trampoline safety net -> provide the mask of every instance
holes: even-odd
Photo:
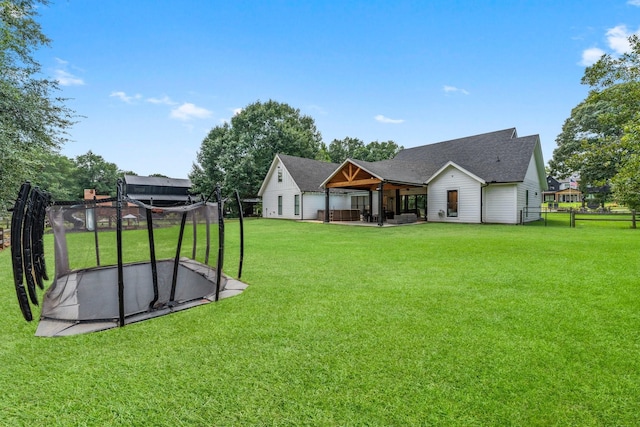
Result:
[[[247,286],[223,274],[224,252],[224,225],[223,202],[217,189],[215,203],[204,201],[181,206],[161,207],[147,205],[122,194],[122,183],[118,184],[118,197],[110,199],[95,199],[72,204],[52,204],[49,196],[26,182],[21,188],[13,210],[12,223],[12,254],[16,292],[24,318],[32,321],[31,304],[37,304],[36,286],[42,288],[47,276],[43,250],[43,237],[45,217],[54,235],[55,273],[51,284],[44,294],[36,336],[70,335],[102,330],[152,318],[238,294]],[[243,243],[242,218],[240,213],[240,260],[238,280],[242,272]],[[240,201],[236,192],[236,202],[241,213]]]

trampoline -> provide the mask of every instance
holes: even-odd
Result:
[[[215,202],[202,201],[180,206],[158,207],[144,204],[123,194],[123,183],[118,182],[117,198],[58,204],[53,203],[48,194],[24,182],[13,207],[12,226],[12,253],[15,289],[23,316],[28,322],[33,319],[31,305],[38,305],[36,287],[44,288],[44,280],[48,280],[43,248],[43,234],[47,220],[54,235],[55,273],[51,284],[44,294],[36,336],[64,336],[103,330],[153,318],[239,294],[248,286],[240,281],[244,251],[242,209],[237,191],[234,196],[238,205],[240,229],[238,281],[223,273],[225,242],[223,204],[219,189],[214,192]],[[212,246],[218,250],[212,255]]]

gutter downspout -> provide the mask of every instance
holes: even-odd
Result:
[[[304,196],[304,192],[301,192],[300,197],[300,216],[301,220],[304,220],[304,202],[303,204]]]
[[[482,224],[484,223],[483,212],[484,208],[483,191],[489,184],[488,183],[484,183],[486,184],[480,186],[480,223]]]

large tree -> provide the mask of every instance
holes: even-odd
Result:
[[[562,178],[578,172],[584,184],[599,186],[604,185],[617,173],[623,152],[620,146],[625,127],[637,113],[637,106],[640,101],[640,82],[625,82],[597,91],[591,91],[585,100],[573,109],[570,116],[565,122],[561,132],[556,139],[557,147],[549,164],[551,171]]]
[[[6,207],[14,200],[21,181],[33,178],[33,174],[39,169],[42,152],[58,150],[66,140],[66,129],[73,124],[74,113],[63,104],[65,100],[53,95],[58,89],[57,81],[42,78],[40,65],[33,57],[34,51],[43,46],[48,46],[50,41],[41,31],[40,25],[36,21],[38,5],[46,5],[48,0],[0,0],[0,153],[0,208]]]
[[[393,141],[386,141],[382,142],[374,141],[366,145],[363,141],[357,138],[347,137],[341,140],[335,138],[329,145],[327,152],[331,162],[340,163],[348,158],[369,161],[379,161],[393,158],[403,147],[398,145]]]
[[[116,164],[106,161],[103,157],[88,150],[86,154],[77,156],[74,161],[76,167],[75,172],[75,179],[78,190],[77,197],[82,198],[84,189],[95,189],[97,194],[115,196],[117,191],[117,182],[119,178],[122,178],[125,172],[119,169]]]
[[[635,210],[640,210],[640,120],[636,119],[625,127],[625,133],[621,140],[620,149],[624,154],[624,161],[622,161],[618,172],[611,180],[612,188],[616,198],[620,203],[629,208]]]
[[[41,154],[40,168],[33,178],[33,184],[50,193],[54,201],[63,201],[78,200],[78,195],[83,192],[77,180],[77,168],[74,160],[58,153],[45,152]]]
[[[640,188],[640,175],[636,170],[637,158],[640,153],[640,141],[638,129],[640,121],[640,44],[638,37],[633,36],[629,38],[631,51],[617,58],[604,54],[598,62],[586,69],[581,83],[591,86],[591,90],[586,99],[573,109],[570,116],[565,122],[561,133],[556,139],[557,147],[549,164],[551,173],[564,177],[572,173],[579,173],[581,178],[581,188],[584,192],[588,186],[603,186],[610,183],[615,196],[620,202],[630,207],[634,207],[634,188]]]
[[[400,146],[393,141],[392,140],[380,142],[376,140],[377,141],[373,141],[366,145],[367,152],[367,156],[364,160],[373,162],[374,161],[379,161],[393,158],[400,151],[404,149],[404,147],[400,145]]]
[[[357,138],[346,137],[346,138],[340,140],[335,138],[329,145],[327,151],[331,162],[336,163],[340,163],[348,158],[364,160],[366,156],[366,150],[364,142]]]
[[[230,124],[226,123],[212,129],[202,143],[192,170],[190,177],[194,185],[194,191],[208,196],[216,185],[222,185],[224,195],[229,195],[237,189],[242,197],[255,197],[275,155],[279,153],[314,159],[319,157],[322,144],[321,134],[316,128],[314,121],[310,116],[300,115],[300,111],[284,103],[269,100],[263,103],[259,101],[249,105],[231,119]]]

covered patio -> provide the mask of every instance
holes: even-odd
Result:
[[[331,212],[329,204],[329,192],[331,188],[336,188],[367,192],[368,196],[361,211],[362,220],[369,223],[376,223],[379,227],[386,223],[395,224],[414,222],[420,219],[426,219],[427,188],[424,177],[415,169],[415,165],[396,161],[367,162],[359,160],[347,159],[338,169],[321,184],[325,191],[324,223],[331,222]]]

